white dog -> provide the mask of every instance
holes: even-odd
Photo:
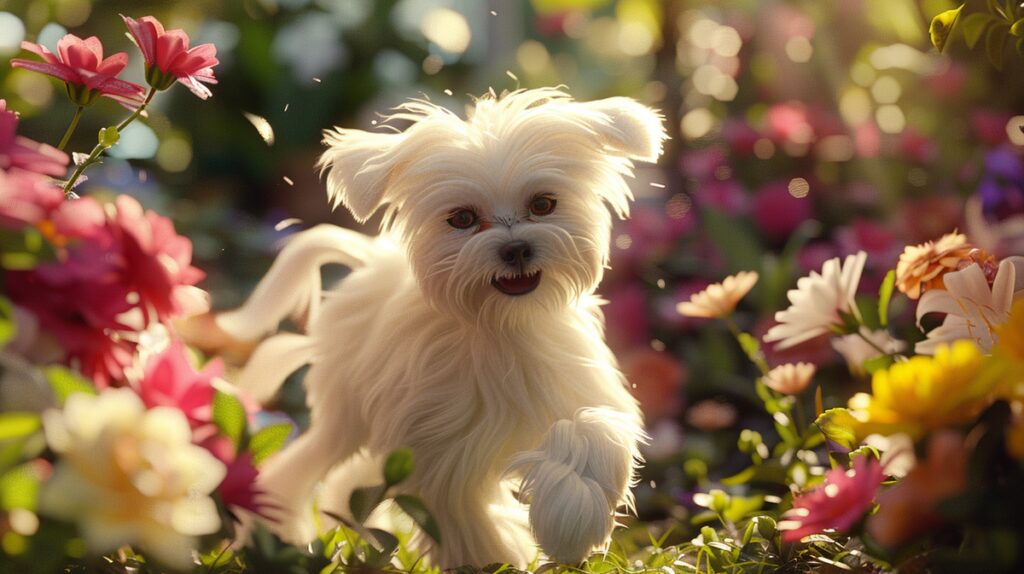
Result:
[[[603,319],[595,292],[608,260],[612,212],[625,217],[631,196],[625,177],[631,176],[632,160],[656,161],[665,135],[659,114],[625,97],[580,104],[555,88],[483,96],[466,119],[421,100],[401,106],[391,118],[413,122],[403,133],[373,133],[343,128],[326,132],[327,151],[320,160],[333,206],[343,204],[361,221],[384,208],[383,234],[374,238],[333,226],[319,226],[293,237],[244,307],[218,317],[218,325],[238,339],[253,339],[275,330],[285,315],[302,316],[308,333],[275,335],[261,344],[240,378],[259,400],[270,399],[288,373],[311,363],[306,379],[311,428],[265,465],[258,483],[283,509],[274,528],[287,539],[303,543],[315,536],[311,498],[320,480],[328,479],[318,507],[338,512],[348,507],[342,495],[373,460],[400,446],[412,447],[416,470],[401,488],[422,498],[439,523],[442,543],[430,550],[435,563],[444,567],[505,561],[522,567],[536,556],[536,542],[551,559],[575,564],[609,540],[618,507],[631,505],[630,487],[639,458],[638,442],[644,439],[641,415],[603,338]],[[320,266],[340,262],[353,269],[338,287],[321,297]],[[521,501],[529,503],[528,523]]]

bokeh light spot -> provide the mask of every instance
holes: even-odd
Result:
[[[461,54],[465,52],[471,42],[472,34],[466,18],[462,14],[447,8],[436,8],[427,14],[421,25],[421,31],[426,38],[442,50],[451,54]]]
[[[17,16],[8,12],[0,12],[0,54],[13,54],[20,50],[20,44],[24,39],[26,30],[22,20]]]
[[[790,60],[797,63],[806,63],[813,57],[813,47],[809,39],[803,36],[792,36],[787,41],[785,45],[785,51]]]
[[[807,196],[810,190],[809,182],[803,178],[793,178],[788,185],[788,191],[791,196],[795,198],[803,198]]]

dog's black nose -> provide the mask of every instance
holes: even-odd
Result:
[[[506,263],[512,265],[521,265],[531,259],[532,255],[532,248],[526,241],[516,240],[503,245],[499,250],[499,257]]]

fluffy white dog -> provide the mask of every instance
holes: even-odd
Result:
[[[243,308],[218,316],[218,325],[238,339],[252,339],[276,330],[282,317],[300,315],[308,333],[283,333],[265,340],[239,379],[259,400],[269,400],[287,375],[305,364],[311,428],[267,463],[257,483],[283,508],[275,528],[283,537],[302,543],[314,537],[312,497],[318,483],[327,478],[320,508],[342,512],[353,483],[382,455],[404,445],[413,449],[416,470],[401,488],[422,498],[439,523],[442,543],[430,551],[441,567],[505,561],[522,567],[536,556],[536,542],[551,559],[574,564],[608,541],[619,506],[631,506],[630,486],[639,460],[638,443],[644,439],[641,415],[604,340],[600,300],[594,293],[608,261],[612,212],[625,217],[631,197],[627,182],[634,160],[656,161],[665,135],[659,114],[625,97],[581,104],[555,88],[481,97],[465,119],[422,100],[405,104],[391,118],[413,122],[403,133],[373,133],[343,128],[326,132],[327,151],[320,160],[333,206],[344,205],[361,221],[384,208],[383,234],[374,238],[333,226],[319,226],[294,236]],[[353,269],[338,287],[321,297],[320,266],[340,262]]]

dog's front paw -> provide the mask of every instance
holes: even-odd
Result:
[[[614,507],[603,488],[592,478],[583,476],[563,462],[545,461],[535,465],[528,476],[530,488],[528,494],[531,499],[529,515],[532,529],[541,548],[551,558],[562,563],[577,564],[585,559],[595,547],[603,546],[609,538],[614,525]]]
[[[615,524],[614,513],[624,490],[630,459],[625,460],[626,472],[608,472],[609,467],[622,466],[610,463],[607,449],[594,448],[601,442],[581,430],[574,421],[562,420],[553,426],[538,449],[522,453],[513,460],[511,470],[523,474],[520,498],[530,500],[530,523],[536,539],[546,554],[559,562],[578,563],[587,557],[591,550],[606,543]],[[629,452],[623,452],[621,456],[629,457]]]

